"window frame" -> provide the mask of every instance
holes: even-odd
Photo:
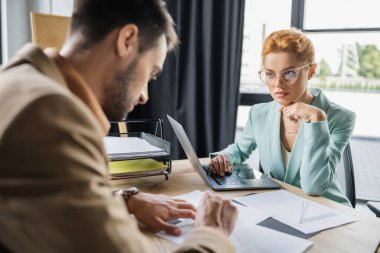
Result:
[[[2,41],[2,1],[0,1],[0,66],[3,62],[3,56]]]

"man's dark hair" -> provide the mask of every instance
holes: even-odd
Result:
[[[74,11],[72,17],[70,34],[80,31],[84,38],[84,42],[81,48],[87,48],[105,38],[110,32],[127,24],[135,24],[139,30],[139,38],[140,46],[139,51],[142,52],[154,46],[160,36],[165,35],[169,51],[174,49],[178,42],[177,34],[174,29],[174,23],[170,15],[167,10],[165,3],[161,0],[76,0]]]

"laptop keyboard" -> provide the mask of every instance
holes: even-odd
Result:
[[[237,176],[233,174],[230,174],[232,175],[221,177],[223,176],[214,176],[222,183],[228,185],[235,185],[246,184],[246,182]]]
[[[231,175],[222,176],[216,175],[212,175],[212,179],[213,177],[215,181],[220,182],[220,184],[231,185],[237,185],[246,184],[246,182],[238,176],[236,174],[232,173]],[[202,166],[205,171],[207,172],[209,171],[207,166]]]

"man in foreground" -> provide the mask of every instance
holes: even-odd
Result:
[[[155,78],[161,71],[167,52],[173,49],[177,42],[172,20],[161,0],[78,0],[73,14],[69,37],[60,53],[50,49],[43,51],[35,46],[27,45],[3,67],[0,76],[0,181],[0,246],[14,252],[154,252],[150,244],[139,230],[135,221],[128,213],[132,214],[142,223],[154,231],[163,230],[170,234],[179,235],[181,231],[165,221],[177,218],[195,218],[195,229],[177,252],[232,252],[234,247],[227,238],[234,228],[237,212],[231,202],[211,193],[206,193],[197,210],[189,203],[171,198],[142,193],[128,196],[124,201],[118,196],[113,196],[108,180],[106,160],[102,140],[109,130],[108,120],[121,120],[139,103],[140,95],[145,91],[148,81]]]

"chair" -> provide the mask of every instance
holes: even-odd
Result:
[[[57,50],[61,49],[65,41],[68,34],[70,21],[70,17],[53,15],[47,14],[35,13],[31,13],[31,21],[32,41],[34,44],[42,48],[51,47],[55,48]]]
[[[338,180],[340,184],[345,191],[345,193],[351,204],[354,208],[356,205],[356,198],[355,183],[354,170],[351,151],[350,144],[348,143],[343,153],[342,159],[343,165],[339,165],[337,168]]]

